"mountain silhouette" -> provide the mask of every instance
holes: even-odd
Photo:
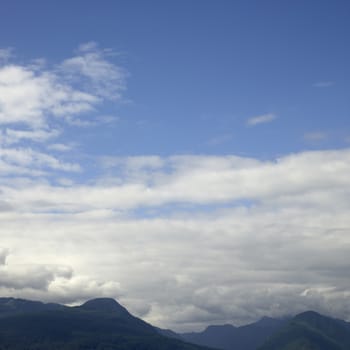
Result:
[[[179,340],[166,337],[159,334],[153,326],[132,315],[122,306],[112,299],[102,298],[91,300],[80,306],[70,307],[54,304],[48,304],[11,298],[0,298],[0,350],[75,350],[79,349],[92,350],[115,350],[119,349],[128,350],[195,350],[204,349],[196,345],[189,344]]]
[[[236,327],[232,325],[221,325],[209,326],[202,332],[183,333],[179,335],[186,341],[203,346],[207,346],[219,349],[228,350],[234,349],[235,350],[254,350],[259,346],[287,322],[286,320],[276,319],[265,317],[254,323],[240,327]]]
[[[291,320],[278,332],[267,341],[259,350],[321,350],[346,350],[350,349],[350,329],[349,324],[343,321],[324,316],[314,311],[307,311],[297,315]]]
[[[0,350],[129,350],[201,350],[211,348],[227,350],[350,350],[350,324],[344,321],[325,316],[313,311],[307,311],[288,319],[277,319],[265,317],[254,323],[238,327],[229,324],[208,326],[203,332],[195,332],[179,334],[172,331],[157,328],[134,316],[124,307],[115,300],[110,298],[99,298],[90,300],[79,306],[70,307],[58,304],[12,298],[0,298]]]

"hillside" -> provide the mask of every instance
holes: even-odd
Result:
[[[130,314],[128,310],[113,299],[101,298],[90,300],[80,306],[70,307],[53,303],[45,304],[41,302],[10,298],[0,298],[0,350],[83,350],[201,350],[211,348],[227,350],[350,350],[350,324],[344,321],[335,319],[310,311],[299,314],[290,319],[276,319],[264,317],[260,321],[245,326],[237,327],[230,325],[222,325],[208,326],[203,332],[178,334],[170,330],[164,330],[157,328]]]
[[[110,350],[117,349],[146,350],[150,349],[161,350],[200,350],[199,346],[188,344],[176,339],[172,339],[162,336],[149,324],[133,316],[122,306],[112,299],[95,299],[77,307],[68,307],[55,304],[46,304],[11,298],[0,298],[0,350],[45,350],[49,349],[66,350],[87,349]]]
[[[312,311],[308,311],[295,316],[291,321],[263,345],[258,350],[342,350],[346,350],[350,349],[350,331],[349,324],[343,321],[324,316]]]
[[[209,326],[202,332],[185,333],[181,334],[182,339],[195,344],[213,347],[220,349],[227,350],[235,349],[240,350],[254,350],[259,346],[263,344],[265,340],[273,334],[285,324],[287,320],[276,319],[264,317],[260,320],[251,324],[239,327],[235,327],[232,325],[223,325]]]

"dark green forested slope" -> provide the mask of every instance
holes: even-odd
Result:
[[[68,307],[57,304],[48,304],[12,298],[0,298],[0,350],[98,350],[200,350],[206,349],[198,345],[186,343],[181,340],[181,336],[169,331],[161,331],[175,339],[160,335],[160,330],[145,322],[135,317],[113,299],[103,298],[91,300],[78,307]],[[250,349],[267,350],[350,350],[350,327],[349,323],[324,316],[312,311],[307,311],[283,322],[266,318],[254,324],[242,327],[222,326],[210,327],[204,332],[190,335],[186,340],[217,347],[229,350],[246,350]],[[256,345],[268,337],[270,338],[261,346]],[[200,339],[191,339],[200,335]]]
[[[323,316],[315,312],[309,311],[296,316],[284,327],[267,341],[259,350],[350,350],[350,331],[349,324],[342,321]]]
[[[266,339],[283,327],[287,320],[264,317],[258,321],[248,325],[237,327],[230,325],[209,326],[202,332],[184,333],[180,335],[183,339],[194,344],[213,347],[224,350],[256,350],[258,346],[264,343]]]
[[[178,350],[198,350],[203,348],[174,339],[170,339],[161,335],[149,324],[133,316],[124,308],[112,299],[97,299],[90,301],[79,307],[66,307],[59,305],[28,302],[23,300],[8,298],[0,298],[0,350],[6,350],[52,350],[56,349],[65,350],[83,349],[87,350],[98,349],[110,350],[114,349],[133,350]]]

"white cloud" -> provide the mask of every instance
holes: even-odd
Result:
[[[14,124],[23,123],[35,128],[45,126],[48,117],[53,116],[61,116],[72,115],[92,110],[94,104],[98,102],[98,98],[88,93],[78,91],[67,85],[60,83],[57,77],[49,72],[35,72],[25,67],[13,65],[8,65],[0,68],[0,124]]]
[[[57,129],[50,129],[52,130],[42,129],[27,130],[21,129],[15,129],[5,128],[0,136],[0,143],[7,144],[7,145],[11,144],[15,144],[20,142],[23,140],[29,140],[35,142],[45,142],[50,139],[58,137],[60,135],[61,131]]]
[[[51,144],[47,146],[49,150],[52,150],[62,152],[67,152],[73,149],[74,147],[74,145],[73,144],[69,144],[55,143],[56,144]]]
[[[70,118],[70,120],[80,114],[94,111],[95,107],[104,99],[121,99],[121,94],[125,87],[125,81],[126,73],[123,69],[108,61],[106,53],[90,43],[78,51],[78,55],[65,60],[59,65],[59,69],[54,67],[50,69],[41,61],[34,64],[24,65],[6,63],[0,67],[0,124],[17,124],[22,123],[32,128],[46,126],[51,117]],[[2,50],[0,54],[4,57],[10,58],[9,50]]]
[[[4,181],[4,176],[52,176],[54,171],[76,172],[81,170],[81,166],[77,163],[65,161],[50,153],[54,150],[65,151],[72,149],[72,143],[64,144],[58,139],[68,125],[82,126],[89,125],[96,125],[112,121],[110,117],[101,117],[101,113],[97,111],[97,107],[107,99],[120,100],[122,91],[125,87],[125,72],[109,60],[112,53],[107,50],[100,50],[95,44],[89,43],[80,48],[76,56],[55,65],[51,65],[43,59],[36,59],[26,64],[14,62],[10,49],[0,50],[0,173]],[[53,140],[57,141],[44,150],[43,144]]]
[[[114,167],[118,166],[123,168],[127,171],[138,171],[145,168],[154,169],[162,168],[165,164],[165,160],[158,156],[155,155],[151,156],[143,156],[125,157],[121,157],[105,156],[101,158],[101,162],[102,166],[107,168]]]
[[[47,209],[82,211],[80,210],[109,208],[116,210],[126,210],[144,207],[187,203],[193,205],[223,204],[235,201],[282,201],[286,202],[296,200],[302,195],[308,195],[308,201],[317,201],[317,196],[328,193],[330,188],[342,188],[350,185],[347,173],[350,169],[350,150],[309,152],[284,157],[273,162],[264,162],[253,159],[231,156],[222,157],[206,156],[179,156],[167,158],[153,157],[131,157],[123,159],[106,158],[104,162],[109,166],[119,164],[114,183],[105,182],[101,179],[94,185],[82,185],[76,184],[73,188],[48,186],[41,184],[16,191],[11,190],[11,197],[16,202],[29,207],[33,199],[44,202]],[[74,164],[61,163],[57,159],[27,150],[2,150],[0,154],[4,160],[11,164],[26,167],[36,164],[38,168],[47,167],[69,171],[78,171],[79,167]]]
[[[125,90],[125,82],[126,72],[121,68],[109,62],[105,59],[106,53],[98,48],[96,43],[91,42],[81,46],[77,56],[67,59],[62,63],[61,68],[63,72],[72,82],[79,81],[88,84],[88,86],[92,87],[97,95],[105,98],[116,99],[121,99],[121,91]]]
[[[2,246],[7,247],[12,252],[7,257],[7,270],[0,276],[8,284],[0,290],[11,295],[54,301],[75,302],[98,295],[107,295],[117,298],[128,307],[154,324],[179,330],[200,328],[210,323],[243,323],[255,320],[263,315],[278,316],[311,308],[343,318],[350,316],[348,305],[349,287],[347,259],[350,247],[349,191],[350,149],[329,151],[302,152],[269,161],[233,156],[207,156],[137,157],[106,159],[110,176],[117,178],[117,184],[99,179],[84,186],[67,182],[61,187],[37,180],[2,183],[0,187],[0,201],[7,203],[8,209],[0,212]],[[23,276],[34,257],[43,266],[70,266],[75,271],[71,278],[56,277],[44,267],[35,286],[21,278],[16,290],[10,288],[10,276]],[[21,266],[14,267],[15,261],[21,261]],[[18,160],[20,164],[32,162]]]
[[[33,174],[31,175],[42,174],[47,169],[73,172],[77,172],[81,170],[80,164],[63,162],[56,158],[48,154],[36,151],[30,148],[0,148],[0,164],[2,165],[0,168],[0,174],[4,175],[17,174]]]
[[[277,117],[276,115],[272,113],[268,113],[268,114],[261,115],[250,118],[247,121],[247,125],[252,127],[260,124],[269,123],[276,119]]]
[[[70,268],[65,266],[54,266],[36,265],[28,266],[16,265],[14,266],[8,266],[0,268],[0,284],[1,288],[4,288],[16,290],[28,289],[35,290],[47,290],[50,284],[57,278],[63,278],[68,279],[72,277],[72,272]]]

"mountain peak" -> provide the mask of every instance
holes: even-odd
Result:
[[[108,312],[117,313],[120,315],[129,315],[129,312],[114,299],[112,298],[97,298],[90,300],[81,305],[80,308],[91,311]]]
[[[316,317],[326,317],[322,315],[317,312],[310,310],[309,310],[298,314],[298,315],[294,316],[297,318],[301,318]]]
[[[266,316],[263,316],[261,319],[254,323],[254,325],[261,327],[272,327],[276,326],[277,327],[283,323],[283,319],[278,319]]]

